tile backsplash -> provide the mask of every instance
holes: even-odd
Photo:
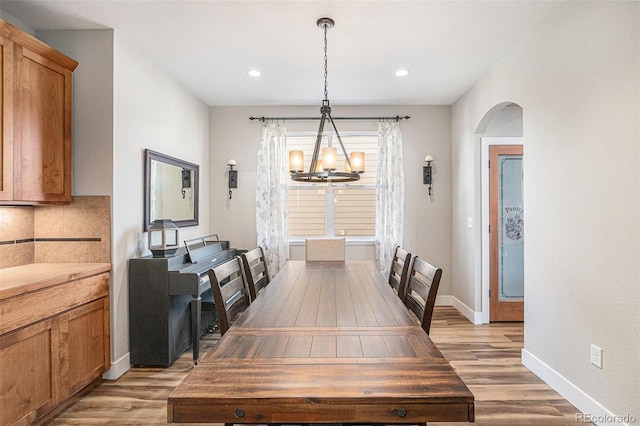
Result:
[[[0,207],[0,269],[32,263],[72,262],[89,263],[111,263],[111,231],[110,196],[75,196],[70,205],[54,205],[27,207]]]
[[[0,207],[0,268],[23,265],[34,262],[34,207]]]

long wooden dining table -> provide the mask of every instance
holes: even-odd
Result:
[[[474,396],[398,297],[372,262],[359,261],[333,262],[289,261],[221,339],[214,351],[205,355],[184,380],[169,396],[167,409],[169,422],[254,424],[285,423],[366,423],[413,424],[424,422],[474,422]]]

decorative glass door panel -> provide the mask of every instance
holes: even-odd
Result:
[[[522,146],[510,145],[494,145],[489,147],[490,161],[489,179],[490,257],[490,321],[523,321],[524,305],[524,222],[523,189],[523,165]]]
[[[498,155],[498,164],[499,194],[498,202],[499,206],[499,225],[498,229],[499,247],[498,265],[499,287],[498,300],[523,300],[524,296],[524,234],[524,228],[522,178],[522,165],[523,161],[521,155]]]

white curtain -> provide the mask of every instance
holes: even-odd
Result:
[[[402,245],[403,237],[404,211],[404,179],[402,149],[402,137],[398,122],[379,122],[378,127],[379,148],[378,157],[378,172],[376,184],[376,204],[375,249],[378,268],[384,272],[388,271],[393,257],[393,250],[396,245]]]
[[[289,247],[288,238],[287,185],[289,177],[287,162],[287,155],[285,142],[286,128],[279,123],[265,123],[263,127],[261,144],[258,154],[256,196],[256,212],[257,244],[264,248],[270,274],[273,277],[284,265],[288,259]]]

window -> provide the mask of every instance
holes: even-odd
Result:
[[[349,239],[373,237],[375,233],[375,207],[378,140],[377,133],[354,133],[341,135],[347,153],[354,151],[365,151],[365,172],[358,181],[346,183],[307,183],[290,180],[288,188],[289,232],[290,239],[318,236],[344,236]],[[288,134],[286,143],[288,150],[298,149],[304,152],[305,166],[304,170],[308,171],[316,138],[315,134]],[[338,148],[338,168],[346,162],[336,135],[326,133],[321,146],[334,146]]]

